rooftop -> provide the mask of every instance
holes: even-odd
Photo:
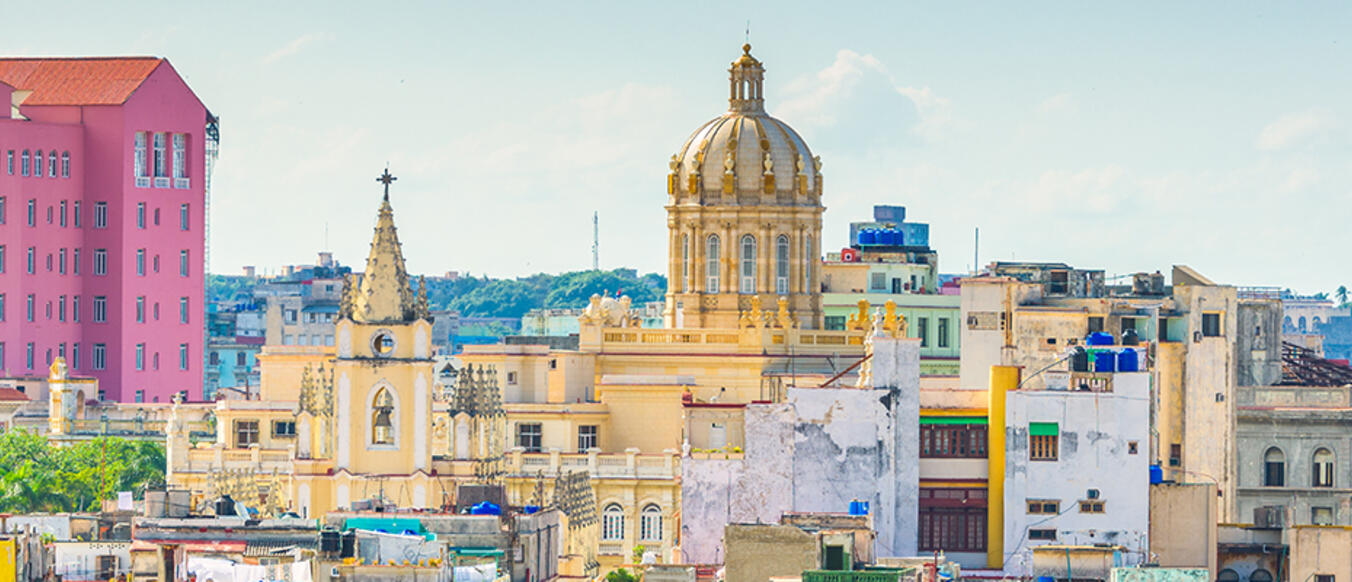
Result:
[[[11,86],[18,91],[32,91],[22,105],[120,105],[126,101],[164,60],[159,57],[142,57],[18,58],[0,58],[0,81]]]

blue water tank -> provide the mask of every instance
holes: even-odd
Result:
[[[877,235],[874,229],[870,229],[866,228],[859,231],[858,236],[858,241],[860,245],[872,245],[877,243]]]
[[[1117,368],[1119,372],[1135,372],[1139,371],[1139,358],[1136,350],[1128,348],[1118,352],[1117,357]]]
[[[485,501],[474,505],[470,508],[470,513],[474,515],[501,515],[501,508],[496,504]]]
[[[1162,467],[1158,464],[1151,464],[1149,470],[1149,479],[1151,484],[1159,484],[1163,482],[1163,472]]]
[[[1095,366],[1095,372],[1114,372],[1117,354],[1109,350],[1107,351],[1099,351],[1094,354]]]
[[[1104,332],[1095,332],[1088,335],[1086,339],[1086,344],[1092,346],[1109,346],[1114,345],[1115,341],[1112,334]]]
[[[849,503],[849,515],[868,515],[869,511],[869,501],[854,500]]]
[[[887,245],[900,245],[900,233],[894,229],[889,229],[886,231],[887,235]]]
[[[895,244],[900,246],[905,244],[905,235],[904,231],[900,230],[896,230],[895,233],[896,237]]]
[[[540,511],[541,507],[537,505],[524,505],[522,511],[525,514],[532,514],[536,513]]]

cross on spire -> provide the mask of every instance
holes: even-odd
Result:
[[[387,166],[382,175],[377,178],[377,181],[384,184],[384,200],[388,202],[389,185],[398,178],[390,174]]]

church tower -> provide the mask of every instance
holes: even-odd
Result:
[[[729,111],[699,127],[669,160],[668,191],[669,265],[665,325],[676,328],[733,328],[739,326],[739,315],[758,306],[775,306],[782,297],[796,326],[808,329],[821,329],[820,250],[822,177],[820,159],[812,153],[803,139],[789,125],[764,113],[764,65],[750,54],[750,44],[729,69]]]
[[[381,203],[365,271],[345,281],[339,320],[336,325],[337,353],[332,372],[334,391],[334,468],[350,475],[354,481],[382,475],[409,475],[431,471],[432,346],[431,325],[424,286],[416,294],[410,286],[389,200],[389,185],[396,179],[386,171],[378,180],[384,184],[385,193]],[[335,496],[336,506],[343,507],[364,494],[340,486]]]

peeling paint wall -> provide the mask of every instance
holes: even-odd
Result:
[[[918,489],[919,373],[918,341],[907,339],[875,338],[873,367],[874,389],[790,388],[787,403],[747,405],[744,413],[746,444],[743,459],[685,459],[682,463],[682,550],[688,563],[720,563],[726,554],[721,540],[725,523],[777,523],[783,512],[846,512],[852,499],[868,501],[877,535],[875,553],[881,556],[914,555],[916,551]]]
[[[1031,564],[1031,547],[1049,542],[1028,540],[1028,529],[1056,529],[1056,545],[1089,545],[1100,543],[1124,546],[1124,564],[1141,564],[1148,551],[1149,509],[1148,448],[1150,373],[1114,373],[1112,391],[1107,393],[1015,390],[1008,393],[1007,420],[1005,507],[1005,568],[1007,573],[1026,574]],[[1029,456],[1029,423],[1057,422],[1059,433],[1057,457],[1054,461],[1030,461]],[[1060,513],[1054,516],[1027,513],[1028,499],[1058,500]],[[1091,488],[1098,491],[1098,499],[1104,502],[1104,513],[1081,513],[1080,502],[1089,499]],[[1133,441],[1137,452],[1130,453]]]

